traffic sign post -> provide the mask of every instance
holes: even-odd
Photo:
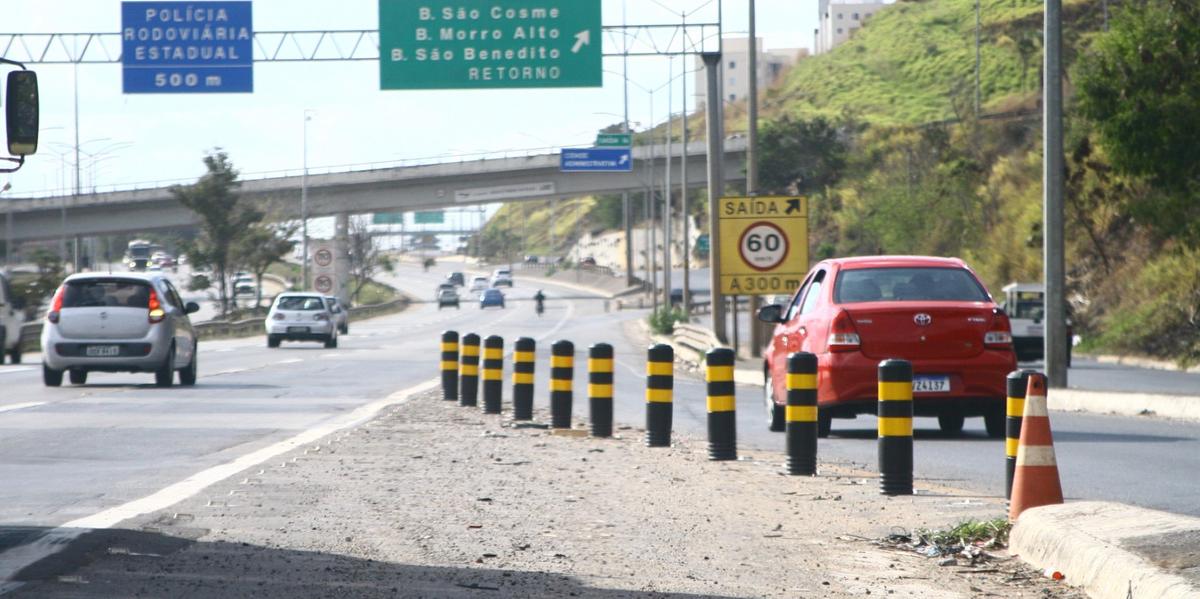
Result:
[[[626,133],[599,133],[596,138],[595,145],[598,147],[631,147],[632,143],[632,134]]]
[[[602,83],[602,59],[601,0],[379,0],[381,88],[385,90],[410,89],[474,89],[576,87],[600,87]]]
[[[565,172],[631,172],[633,167],[632,152],[630,148],[575,148],[573,149],[562,149],[560,159],[560,171]]]
[[[248,93],[253,91],[253,34],[251,1],[246,0],[233,1],[180,1],[122,2],[122,64],[124,93]]]
[[[718,205],[720,292],[727,295],[764,295],[793,293],[799,286],[808,269],[808,251],[807,228],[808,207],[806,198],[797,196],[773,196],[769,197],[722,197]]]

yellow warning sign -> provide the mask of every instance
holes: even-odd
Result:
[[[807,233],[808,203],[806,198],[798,196],[768,196],[764,197],[724,197],[719,200],[718,206],[720,293],[728,295],[765,295],[794,293],[808,271],[808,246]]]

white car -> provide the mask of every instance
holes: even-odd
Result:
[[[339,299],[335,296],[325,296],[326,304],[333,316],[340,334],[348,334],[348,310],[342,306]]]
[[[268,348],[278,348],[282,341],[314,341],[323,342],[326,348],[336,348],[338,344],[338,332],[335,318],[326,303],[324,296],[315,293],[299,292],[287,292],[276,296],[265,321]]]
[[[21,360],[21,327],[25,323],[24,300],[14,295],[8,278],[0,273],[0,365],[4,360],[6,355],[13,364],[19,364]]]
[[[513,280],[511,271],[506,268],[504,269],[498,269],[493,272],[491,282],[491,286],[494,287],[506,286],[511,288],[513,285]]]
[[[477,276],[471,280],[471,283],[469,289],[471,293],[479,293],[490,287],[487,277]]]
[[[86,383],[89,372],[154,372],[156,385],[170,387],[177,371],[180,385],[194,385],[197,377],[197,338],[188,316],[200,309],[195,302],[183,302],[173,284],[161,274],[126,273],[116,274],[85,273],[71,275],[55,293],[42,330],[41,343],[43,350],[43,381],[46,386],[57,387],[62,384],[64,372],[68,372],[71,384],[81,385]]]

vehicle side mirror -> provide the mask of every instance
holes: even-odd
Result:
[[[778,304],[773,304],[762,307],[757,313],[757,317],[760,321],[771,324],[778,324],[784,322],[783,315],[783,306]]]
[[[34,155],[37,151],[39,130],[39,105],[37,77],[35,72],[26,70],[8,72],[7,80],[6,97],[7,150],[10,154],[16,156]]]
[[[197,312],[200,310],[200,306],[195,302],[188,301],[185,305],[185,312],[188,314],[192,314]]]

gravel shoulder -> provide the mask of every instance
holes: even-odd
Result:
[[[27,584],[12,596],[46,598],[103,597],[599,597],[922,597],[1077,598],[1083,595],[1030,571],[1011,558],[978,565],[947,564],[871,541],[902,528],[947,527],[963,520],[1002,516],[1003,505],[918,479],[916,497],[882,498],[874,474],[824,464],[818,477],[785,477],[778,454],[746,452],[738,462],[708,462],[704,440],[679,438],[672,448],[645,448],[640,430],[623,428],[616,439],[587,439],[580,424],[566,435],[539,428],[515,428],[507,417],[487,416],[426,392],[385,411],[379,417],[232,477],[171,508],[123,523],[120,529],[92,532],[69,550],[21,573]]]

